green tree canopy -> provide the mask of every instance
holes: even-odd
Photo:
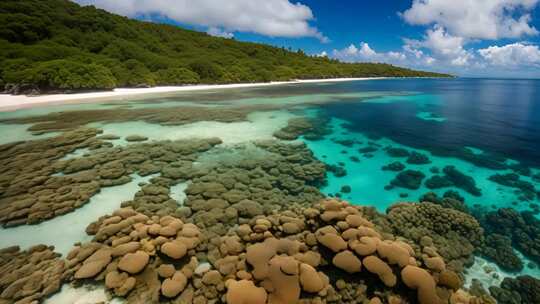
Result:
[[[403,77],[438,77],[447,75],[410,70],[386,64],[366,63],[344,63],[324,57],[309,56],[302,51],[293,51],[261,44],[245,42],[210,36],[204,33],[187,30],[174,26],[128,19],[91,6],[82,7],[70,0],[1,0],[0,6],[0,84],[28,82],[44,89],[107,89],[117,86],[130,87],[142,85],[173,85],[199,83],[255,82],[309,78],[390,76]]]

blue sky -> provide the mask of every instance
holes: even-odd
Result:
[[[449,72],[462,76],[540,78],[540,0],[381,0],[377,1],[343,0],[338,1],[320,0],[226,0],[75,0],[82,4],[91,4],[122,15],[157,22],[167,22],[206,32],[213,35],[232,38],[239,40],[258,42],[304,50],[308,54],[326,56],[352,62],[385,62],[408,67],[436,71]]]

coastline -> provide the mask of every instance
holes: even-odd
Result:
[[[116,88],[111,91],[91,92],[68,94],[56,94],[35,96],[17,95],[0,94],[0,112],[7,112],[22,109],[54,104],[64,104],[72,101],[83,102],[88,102],[105,101],[112,98],[143,97],[147,95],[169,93],[210,90],[217,89],[229,89],[270,86],[291,84],[314,83],[337,82],[386,79],[390,77],[365,77],[361,78],[342,78],[320,79],[298,80],[274,82],[256,83],[223,84],[207,85],[168,86],[147,88]]]

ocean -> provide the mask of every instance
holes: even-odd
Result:
[[[467,213],[479,221],[487,235],[503,235],[510,240],[504,249],[521,261],[521,265],[506,265],[487,251],[478,250],[464,272],[467,284],[476,277],[486,285],[497,285],[505,278],[525,274],[540,278],[538,245],[540,231],[540,80],[488,79],[455,78],[451,79],[389,79],[293,84],[235,89],[175,93],[90,103],[72,103],[0,113],[0,147],[11,147],[15,142],[53,139],[64,131],[84,127],[98,128],[107,142],[105,146],[75,148],[63,152],[61,161],[91,157],[98,149],[120,149],[138,144],[139,140],[129,140],[133,134],[148,142],[219,138],[222,144],[192,160],[194,165],[240,163],[246,160],[262,162],[268,155],[253,143],[275,139],[275,133],[286,128],[291,120],[301,118],[309,121],[313,128],[290,142],[304,144],[315,159],[325,164],[327,172],[324,182],[315,185],[325,196],[341,198],[355,205],[372,207],[383,214],[395,203],[429,201]],[[141,176],[130,172],[129,184],[112,185],[90,199],[83,208],[45,220],[37,225],[24,225],[0,228],[0,248],[12,245],[30,246],[39,241],[56,247],[60,253],[66,254],[75,242],[89,241],[84,228],[99,216],[112,211],[138,193],[139,187],[156,175]],[[488,220],[506,209],[516,213],[503,232]],[[170,196],[182,206],[190,180],[170,186]],[[61,231],[68,224],[72,229],[60,238],[43,231]],[[527,234],[526,238],[514,236],[511,229]],[[64,176],[64,172],[56,171],[55,176]],[[101,206],[102,212],[90,206]]]

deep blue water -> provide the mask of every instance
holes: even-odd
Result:
[[[346,102],[326,104],[323,108],[327,116],[344,120],[349,123],[348,130],[378,136],[386,137],[404,145],[425,149],[437,154],[449,153],[453,155],[467,145],[494,154],[490,157],[500,156],[520,161],[524,165],[540,167],[540,80],[443,79],[410,79],[406,80],[363,81],[335,84],[334,89],[350,91],[385,91],[392,92],[401,91],[419,93],[404,99],[388,97],[370,102]],[[417,119],[418,111],[431,112],[437,117],[445,118],[444,122],[433,120]]]

